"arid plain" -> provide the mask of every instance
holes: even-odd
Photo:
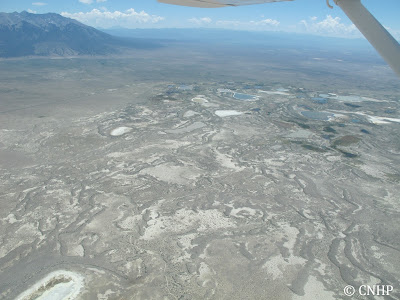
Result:
[[[198,45],[186,49],[178,44],[177,49],[159,49],[124,57],[1,60],[0,68],[0,299],[51,299],[51,292],[82,299],[348,299],[342,290],[348,285],[391,285],[394,289],[389,296],[370,299],[400,299],[400,210],[399,193],[400,171],[400,112],[398,80],[382,63],[361,61],[344,64],[341,55],[266,50],[218,49],[214,51]],[[369,299],[355,294],[354,299]]]

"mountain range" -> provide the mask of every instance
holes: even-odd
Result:
[[[154,42],[142,39],[129,39],[113,36],[69,18],[66,18],[56,13],[38,14],[33,14],[25,11],[20,13],[0,13],[0,57],[39,56],[66,56],[89,55],[105,55],[119,53],[125,48],[150,48],[158,46]]]
[[[55,13],[39,14],[33,14],[25,11],[20,13],[0,13],[0,57],[41,56],[73,56],[88,55],[92,56],[101,55],[121,54],[132,49],[152,49],[180,42],[192,43],[201,41],[202,45],[213,44],[221,44],[233,46],[242,45],[249,47],[259,46],[265,48],[269,47],[274,49],[287,48],[306,51],[316,49],[335,49],[342,52],[370,52],[375,53],[365,40],[357,39],[353,40],[336,38],[332,38],[281,32],[253,32],[213,29],[132,29],[115,28],[102,31],[83,24],[73,19],[67,18]]]

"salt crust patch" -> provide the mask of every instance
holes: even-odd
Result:
[[[198,113],[194,111],[190,110],[186,111],[183,115],[183,117],[187,118],[197,115]]]
[[[385,117],[373,116],[360,112],[358,112],[354,114],[356,114],[361,115],[367,117],[370,122],[376,124],[390,124],[391,122],[400,123],[400,119],[396,118]]]
[[[264,163],[269,167],[280,167],[285,165],[285,162],[286,158],[281,156],[277,158],[274,158],[264,159]]]
[[[148,226],[145,230],[145,232],[141,239],[148,240],[154,239],[166,233],[172,233],[186,232],[192,229],[197,229],[197,231],[202,232],[220,229],[234,226],[234,223],[230,219],[226,217],[219,210],[208,210],[195,212],[191,210],[181,209],[171,216],[164,216],[147,221]]]
[[[363,116],[367,118],[369,122],[379,125],[384,124],[396,123],[400,123],[400,119],[398,118],[384,117],[376,116],[372,116],[367,114],[363,112],[354,112],[339,111],[340,113],[345,114],[354,114]],[[337,116],[342,116],[344,115],[336,114],[334,115]],[[331,110],[331,112],[336,112],[333,110]]]
[[[293,300],[322,300],[320,299],[328,300],[332,299],[333,300],[337,299],[332,292],[328,291],[326,291],[324,285],[313,276],[310,276],[305,286],[304,290],[305,294],[304,296],[294,295],[292,299]]]
[[[103,294],[98,293],[97,295],[97,299],[100,300],[108,300],[111,295],[115,294],[116,293],[111,290],[109,289]]]
[[[386,190],[387,194],[383,199],[384,201],[392,206],[394,210],[398,207],[399,198],[398,197],[398,193],[392,193]]]
[[[233,93],[233,91],[229,89],[222,88],[218,88],[217,91],[220,93]]]
[[[75,247],[71,247],[71,249],[68,249],[67,254],[67,256],[76,256],[83,257],[84,255],[84,249],[82,245],[76,245]]]
[[[180,134],[181,133],[187,133],[195,130],[198,129],[202,128],[206,126],[207,125],[202,122],[194,122],[194,123],[184,127],[169,130],[165,130],[165,132],[170,133]]]
[[[134,230],[137,226],[142,218],[142,216],[128,216],[128,217],[118,223],[118,226],[125,230]]]
[[[5,218],[3,220],[8,222],[9,224],[13,224],[17,222],[19,222],[16,218],[14,214],[10,214]]]
[[[263,266],[263,268],[265,268],[268,274],[272,276],[273,280],[284,277],[285,269],[286,267],[290,266],[299,265],[303,265],[305,264],[305,260],[303,258],[299,257],[294,257],[292,256],[286,259],[280,255],[270,258]]]
[[[2,241],[0,249],[0,259],[7,255],[11,251],[16,248],[22,245],[27,244],[33,243],[36,238],[43,239],[43,236],[37,228],[34,223],[26,223],[17,229],[14,234],[7,239]]]
[[[110,135],[113,136],[120,136],[129,132],[133,129],[129,127],[118,127],[116,128],[112,130],[111,129]]]
[[[201,104],[204,104],[210,102],[206,99],[202,97],[204,96],[199,95],[201,96],[198,96],[192,99],[193,102]]]
[[[230,215],[235,217],[238,218],[248,218],[257,216],[258,212],[254,209],[249,207],[240,207],[238,208],[233,208],[230,213]]]
[[[110,153],[106,155],[107,157],[114,158],[118,158],[123,157],[130,154],[129,152],[112,152],[114,153]]]
[[[192,244],[192,240],[198,235],[195,233],[190,233],[192,234],[188,234],[180,236],[179,237],[178,239],[183,250],[187,250],[186,251],[191,249],[195,246],[193,245]]]
[[[285,95],[287,96],[292,94],[282,91],[267,91],[259,90],[259,92],[264,93],[270,95]]]
[[[215,114],[220,117],[234,116],[241,115],[244,113],[234,110],[218,110],[214,112],[216,113]]]
[[[203,281],[202,284],[203,287],[207,285],[208,282],[212,281],[212,277],[215,273],[210,269],[208,265],[203,262],[200,263],[199,272],[199,279]]]
[[[131,156],[135,156],[135,159],[138,159],[138,154],[142,153],[147,154],[148,157],[148,153],[156,152],[158,148],[159,149],[169,149],[174,150],[184,146],[190,145],[191,143],[187,141],[182,141],[174,140],[170,139],[172,140],[164,140],[162,146],[156,143],[157,144],[150,144],[140,148],[134,149],[133,151],[125,152],[113,152],[106,155],[108,157],[112,158],[116,158],[125,157],[131,155]]]
[[[183,235],[178,237],[178,243],[179,247],[183,250],[183,253],[172,260],[176,263],[181,263],[185,261],[190,261],[191,259],[191,254],[188,252],[196,246],[191,242],[197,237],[197,233],[192,233],[190,234]]]
[[[292,138],[301,138],[306,139],[310,138],[313,134],[313,132],[304,129],[300,129],[300,130],[293,132],[287,135],[287,137]]]
[[[297,265],[303,265],[307,262],[304,258],[293,255],[293,248],[295,244],[298,233],[299,235],[299,230],[296,228],[284,223],[280,223],[282,231],[283,229],[282,238],[288,240],[282,245],[289,250],[289,257],[284,258],[283,256],[279,255],[273,257],[268,260],[263,266],[266,270],[268,274],[272,276],[274,280],[279,278],[283,278],[286,267]],[[323,297],[319,299],[324,299]]]
[[[205,107],[217,107],[220,105],[213,103],[209,103],[209,101],[203,97],[206,97],[202,95],[199,95],[197,96],[191,100],[191,101],[199,104]]]
[[[366,165],[359,165],[359,168],[367,174],[374,177],[380,178],[384,178],[385,176],[385,172],[381,171],[379,166],[373,165],[368,165],[364,164]]]
[[[158,179],[169,183],[180,184],[188,184],[195,179],[201,175],[198,170],[191,166],[177,166],[170,163],[160,165],[153,167],[147,168],[141,171],[140,173],[149,175],[154,177]]]
[[[244,169],[244,167],[237,166],[234,162],[233,162],[231,157],[225,154],[215,151],[216,157],[216,159],[223,167],[239,171]]]
[[[346,96],[338,95],[330,95],[328,98],[330,99],[342,101],[353,102],[361,102],[365,101],[370,102],[386,102],[388,101],[382,100],[380,100],[368,97],[361,96],[355,95]]]
[[[69,300],[76,299],[78,295],[83,287],[84,282],[84,278],[79,274],[68,271],[60,270],[51,273],[24,292],[17,297],[17,300],[28,300],[32,299],[41,300]],[[62,282],[53,285],[54,280],[59,280]]]

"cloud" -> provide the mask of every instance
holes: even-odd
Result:
[[[188,21],[197,25],[203,25],[210,24],[212,21],[212,19],[208,17],[205,17],[201,18],[192,18],[188,20]]]
[[[33,14],[36,14],[38,12],[36,11],[29,9],[26,11]]]
[[[47,3],[41,2],[36,2],[32,3],[32,5],[37,6],[43,6],[47,5]]]
[[[256,25],[268,25],[277,26],[281,23],[279,21],[271,19],[263,19],[265,20],[257,21],[256,22],[254,21],[249,22]]]
[[[317,23],[317,17],[311,17],[309,22],[305,20],[301,20],[300,23],[302,25],[305,32],[315,34],[327,36],[344,37],[359,37],[361,36],[358,30],[354,24],[347,25],[341,22],[341,17],[332,17],[331,15],[327,15],[325,19]]]
[[[154,24],[164,20],[164,17],[159,16],[155,15],[151,15],[143,11],[137,13],[132,7],[124,12],[118,11],[110,12],[112,11],[101,11],[97,9],[93,9],[92,11],[84,13],[84,12],[73,13],[63,12],[61,14],[62,16],[71,18],[79,21],[85,24],[96,27],[103,28],[119,27],[128,28],[134,28],[143,27],[144,24]]]

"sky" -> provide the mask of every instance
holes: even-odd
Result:
[[[257,31],[279,31],[314,34],[325,36],[331,36],[351,38],[361,37],[360,33],[342,11],[330,0],[335,9],[328,8],[325,0],[299,0],[234,7],[208,9],[176,6],[159,3],[155,0],[46,0],[35,2],[24,0],[0,0],[0,12],[28,11],[34,13],[42,13],[53,12],[61,14],[66,17],[74,18],[83,23],[100,29],[119,28],[220,28]],[[396,38],[400,40],[400,0],[363,0],[362,2],[375,16]]]

